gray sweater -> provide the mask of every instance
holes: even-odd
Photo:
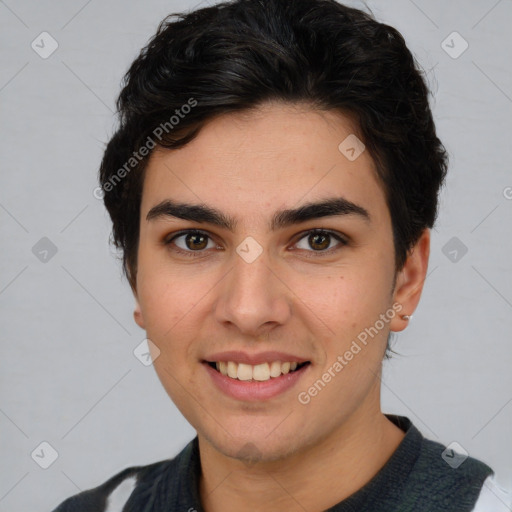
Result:
[[[486,464],[471,457],[466,458],[456,469],[449,464],[446,453],[442,456],[446,446],[425,438],[407,417],[393,415],[385,415],[407,434],[382,469],[364,486],[346,499],[328,510],[332,512],[470,512],[474,507],[485,479],[494,472]],[[198,485],[201,471],[197,436],[174,458],[144,466],[130,467],[120,472],[99,486],[69,498],[53,512],[111,512],[107,508],[110,500],[116,500],[116,512],[204,512],[201,506]],[[448,452],[449,457],[455,454]]]

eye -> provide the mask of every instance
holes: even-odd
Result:
[[[212,248],[216,246],[207,233],[197,230],[188,230],[177,234],[171,238],[165,241],[165,245],[174,245],[177,247],[177,251],[192,256],[196,253],[202,253],[206,249]]]
[[[176,234],[171,238],[164,241],[165,245],[171,246],[174,251],[193,257],[202,255],[206,249],[219,248],[213,241],[208,233],[198,230],[186,230]],[[333,252],[348,244],[348,242],[338,234],[324,229],[314,229],[303,233],[301,237],[294,247],[305,251],[324,254]],[[338,244],[333,247],[331,246],[334,239]]]
[[[330,253],[348,244],[347,241],[337,234],[330,231],[319,229],[315,229],[306,232],[295,246],[297,248],[311,252]],[[331,243],[333,239],[337,241],[338,245],[334,247],[331,247]],[[307,248],[312,247],[313,251]],[[303,243],[302,247],[299,245]]]

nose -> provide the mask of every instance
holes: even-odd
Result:
[[[239,333],[252,337],[258,337],[287,322],[291,314],[291,292],[278,276],[278,270],[272,268],[265,250],[257,259],[249,263],[236,253],[233,258],[233,268],[222,281],[222,285],[218,290],[219,295],[216,305],[215,312],[217,321],[237,329]]]

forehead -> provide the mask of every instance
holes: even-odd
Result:
[[[155,150],[151,156],[146,169],[141,210],[142,219],[156,203],[170,198],[189,203],[210,205],[237,218],[245,218],[247,223],[270,215],[277,209],[288,208],[327,197],[340,196],[377,213],[379,209],[386,209],[384,192],[376,176],[374,162],[357,135],[357,127],[351,119],[337,112],[315,110],[306,105],[273,104],[263,105],[256,110],[222,115],[206,122],[196,138],[178,150]]]

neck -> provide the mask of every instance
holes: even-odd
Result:
[[[405,434],[381,413],[379,408],[373,412],[357,411],[333,433],[313,446],[284,460],[256,463],[252,465],[227,457],[220,453],[202,436],[198,434],[201,459],[202,474],[200,481],[200,495],[205,512],[241,512],[259,510],[273,511],[295,510],[323,511],[342,501],[369,482],[387,462],[402,440]]]

